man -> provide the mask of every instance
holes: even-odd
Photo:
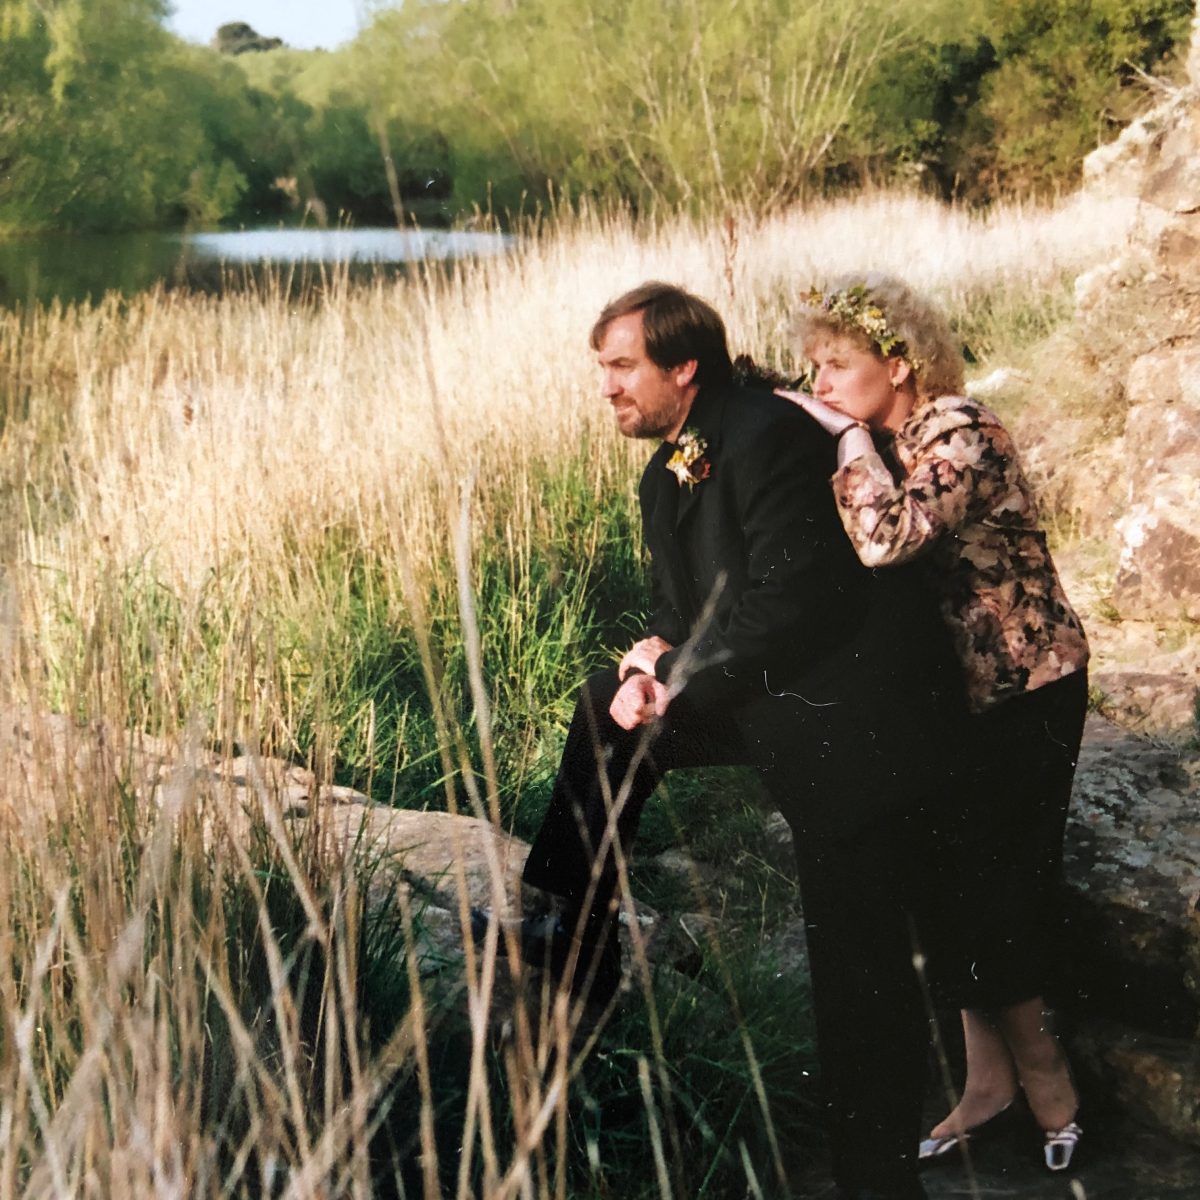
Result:
[[[830,1108],[835,1173],[845,1197],[919,1198],[915,1169],[925,1062],[926,1016],[911,964],[910,922],[917,907],[925,825],[913,815],[931,810],[919,781],[931,768],[922,751],[932,721],[944,725],[942,671],[955,675],[937,616],[902,568],[875,575],[861,566],[837,518],[828,479],[834,468],[834,444],[802,411],[779,396],[735,387],[722,321],[707,303],[674,286],[648,282],[608,304],[591,332],[607,398],[623,436],[662,440],[643,473],[639,494],[655,606],[644,636],[614,669],[590,677],[580,693],[546,818],[526,860],[524,882],[555,897],[560,919],[527,926],[526,950],[538,954],[535,933],[547,934],[545,952],[576,993],[608,1001],[620,980],[615,915],[623,863],[631,851],[642,805],[666,771],[721,762],[754,764],[794,829],[809,936],[822,1070]]]

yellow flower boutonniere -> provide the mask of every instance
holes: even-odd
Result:
[[[705,457],[707,442],[693,427],[683,431],[677,443],[677,448],[665,465],[674,474],[679,485],[687,484],[689,488],[709,477],[713,465]]]

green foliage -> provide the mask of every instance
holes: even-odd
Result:
[[[422,567],[430,576],[423,617],[395,602],[393,580],[353,527],[334,527],[314,553],[293,553],[300,566],[281,596],[261,599],[255,622],[243,632],[282,697],[282,713],[268,737],[280,753],[324,767],[335,764],[338,781],[405,808],[446,807],[442,730],[462,731],[464,752],[481,762],[455,572],[449,558]],[[525,837],[538,825],[580,678],[607,662],[612,646],[629,642],[646,586],[633,490],[597,495],[586,445],[564,464],[542,464],[515,487],[545,503],[536,539],[527,531],[514,543],[510,516],[517,502],[506,490],[488,496],[489,523],[477,531],[472,564],[473,589],[489,696],[503,820]],[[74,618],[71,598],[54,590],[53,621],[69,633],[47,671],[46,688],[58,707],[86,711],[94,697],[73,695],[69,681],[97,669],[120,681],[129,709],[121,718],[142,729],[174,728],[197,717],[216,730],[224,659],[221,647],[233,620],[217,587],[202,586],[187,603],[160,584],[148,560],[107,579],[106,602],[87,624]],[[421,619],[437,655],[432,696],[418,634]],[[455,746],[451,746],[458,805],[467,809]],[[178,678],[164,667],[182,663]]]
[[[1116,134],[1145,102],[1140,74],[1167,72],[1175,44],[1186,36],[1193,7],[1189,0],[1154,0],[1151,4],[1122,0],[1017,0],[1003,5],[978,5],[957,13],[929,11],[921,35],[891,53],[865,87],[862,104],[841,138],[835,179],[901,175],[933,183],[943,195],[982,201],[1013,193],[1030,194],[1073,185],[1078,179],[1084,155]]]
[[[1086,152],[1118,131],[1144,101],[1141,73],[1167,71],[1193,10],[1190,0],[1017,0],[1002,4],[909,0],[905,3],[765,0],[666,0],[651,11],[628,0],[412,0],[379,10],[356,41],[334,53],[273,48],[246,26],[223,26],[222,52],[185,45],[162,30],[162,0],[1,0],[0,16],[0,230],[136,228],[178,223],[253,222],[311,211],[357,222],[442,221],[478,206],[515,213],[564,195],[602,197],[641,208],[770,211],[821,189],[900,179],[978,201],[1071,186]]]
[[[747,1195],[746,1162],[758,1173],[763,1196],[785,1197],[772,1164],[772,1134],[782,1150],[784,1173],[803,1172],[818,1142],[814,1046],[807,983],[750,942],[744,951],[712,950],[693,981],[670,970],[658,970],[646,991],[627,996],[590,1053],[574,1070],[566,1105],[562,1162],[548,1137],[544,1146],[547,1173],[563,1173],[569,1196],[647,1200],[662,1196],[653,1170],[647,1170],[648,1120],[671,1151],[668,1164],[674,1195],[709,1199]],[[431,1073],[439,1158],[445,1172],[461,1159],[470,1079],[470,1030],[458,995],[431,1007],[438,1028]],[[410,1194],[419,1193],[414,1115],[420,1103],[414,1082],[404,1079],[382,1106],[388,1111],[376,1139],[376,1157],[403,1175]],[[501,1046],[487,1057],[487,1089],[496,1123],[512,1121],[512,1049]],[[375,979],[388,978],[386,956],[371,971]]]
[[[185,217],[196,226],[214,225],[231,217],[262,217],[283,211],[285,199],[274,187],[274,181],[289,165],[287,145],[278,131],[289,115],[272,97],[247,86],[237,64],[223,60],[211,50],[176,43],[169,58],[178,119],[191,127],[197,162],[189,174],[181,205]]]
[[[229,60],[214,50],[186,45],[160,28],[165,6],[157,0],[54,0],[44,5],[3,0],[0,11],[0,231],[141,229],[185,223],[207,227],[228,220],[258,221],[287,214],[289,206],[318,196],[331,212],[384,223],[395,218],[374,111],[365,99],[332,92],[343,71],[327,54],[276,51]],[[437,207],[447,190],[447,151],[434,132],[422,126],[395,126],[387,131],[402,193]],[[249,81],[244,62],[279,58],[273,72],[258,70],[261,86]],[[299,97],[290,82],[296,75],[300,89],[318,97],[317,108]]]
[[[786,1196],[774,1175],[771,1135],[783,1149],[785,1172],[802,1165],[817,1143],[815,1056],[807,983],[763,953],[754,937],[738,952],[726,946],[709,951],[695,982],[662,971],[655,977],[653,993],[662,1035],[662,1059],[648,1063],[654,1111],[662,1125],[662,1140],[674,1149],[668,1166],[676,1195],[700,1198],[750,1195],[744,1163],[751,1162],[763,1195]],[[639,1075],[645,1047],[653,1043],[644,1008],[630,1001],[582,1069],[576,1088],[580,1102],[573,1113],[575,1134],[580,1150],[590,1141],[595,1163],[586,1181],[577,1162],[579,1195],[645,1197],[662,1195],[643,1161],[648,1118]],[[760,1078],[768,1107],[764,1113],[756,1083]]]
[[[507,527],[512,497],[491,498],[496,525],[478,531],[472,570],[483,658],[489,679],[492,727],[504,820],[525,836],[536,828],[569,717],[573,689],[586,672],[603,664],[611,645],[625,643],[645,586],[632,496],[596,497],[587,477],[588,460],[585,456],[554,471],[547,469],[529,486],[545,500],[545,522],[538,539],[514,545]],[[312,754],[325,735],[346,782],[408,807],[445,805],[438,730],[410,611],[389,610],[386,581],[349,535],[344,541],[331,531],[328,556],[321,567],[320,602],[302,607],[307,623],[280,628],[279,644],[298,695],[292,726],[301,753]],[[437,565],[424,609],[430,639],[439,649],[438,696],[451,725],[466,732],[474,762],[479,762],[456,580],[448,561]]]
[[[626,0],[590,0],[582,8],[556,0],[526,0],[518,6],[477,0],[448,5],[428,0],[383,12],[350,52],[381,103],[399,122],[431,120],[452,148],[455,200],[462,206],[490,199],[498,208],[519,209],[552,190],[615,197],[635,205],[771,209],[819,188],[895,177],[930,183],[944,194],[986,199],[1003,192],[1045,189],[1074,180],[1083,155],[1127,120],[1141,99],[1137,72],[1162,70],[1175,41],[1187,34],[1188,0],[1067,0],[958,4],[938,0],[848,6],[815,0],[800,6],[757,0],[731,6],[716,0],[674,0],[655,9],[653,23]]]
[[[849,7],[828,0],[814,0],[800,8],[774,0],[752,0],[734,7],[717,0],[673,0],[655,8],[652,20],[631,0],[589,0],[582,7],[559,0],[534,0],[510,7],[490,0],[465,0],[460,5],[408,4],[380,16],[356,49],[373,66],[367,73],[397,119],[428,113],[455,151],[455,197],[462,202],[479,201],[485,179],[496,205],[517,209],[527,195],[544,196],[549,185],[571,192],[602,193],[640,204],[747,203],[768,209],[801,195],[824,163],[834,137],[852,112],[858,92],[899,30],[893,6],[872,2]]]
[[[4,131],[4,172],[0,179],[0,228],[111,229],[150,227],[176,221],[182,215],[225,215],[245,185],[236,164],[212,150],[201,113],[179,104],[180,84],[187,93],[189,65],[178,44],[158,26],[164,7],[155,0],[89,0],[87,5],[60,0],[30,9],[22,21],[7,16],[0,39],[0,73],[6,81],[0,124]],[[130,80],[137,80],[136,95],[131,94]]]
[[[1190,0],[1016,0],[1004,7],[992,33],[1000,63],[985,85],[979,112],[979,135],[972,139],[979,180],[984,192],[1037,190],[1076,182],[1084,155],[1119,131],[1142,101],[1137,72],[1159,72],[1176,41],[1185,35],[1194,8]]]
[[[968,165],[964,160],[973,119],[985,80],[996,65],[995,49],[988,39],[971,34],[962,41],[921,40],[890,54],[865,89],[864,100],[839,141],[838,165],[832,173],[834,179],[859,180],[878,176],[908,178],[919,183],[932,183],[943,196],[961,193]]]
[[[384,158],[391,156],[400,206],[424,223],[445,223],[447,216],[443,204],[450,190],[451,154],[443,136],[421,116],[402,121],[389,119],[352,49],[341,53],[284,50],[239,56],[237,65],[259,99],[262,119],[259,138],[272,137],[273,185],[276,178],[294,181],[293,203],[300,204],[318,197],[330,217],[348,218],[361,224],[391,224],[397,216]],[[256,194],[256,205],[272,202]],[[275,204],[284,197],[275,189]]]

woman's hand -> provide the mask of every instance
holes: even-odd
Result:
[[[819,423],[831,436],[838,437],[847,429],[863,423],[807,393],[776,388],[776,394],[788,399],[803,409]]]

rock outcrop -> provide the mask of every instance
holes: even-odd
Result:
[[[1130,1112],[1196,1147],[1200,1142],[1200,751],[1132,735],[1095,716],[1088,724],[1066,842],[1069,972],[1076,993],[1069,1004],[1078,1025],[1073,1041],[1076,1056],[1100,1082],[1106,1095]]]
[[[1124,412],[1123,434],[1117,444],[1118,476],[1120,560],[1112,600],[1124,618],[1200,621],[1200,201],[1200,29],[1198,25],[1189,62],[1190,79],[1112,143],[1094,152],[1085,162],[1085,187],[1099,195],[1132,197],[1140,201],[1140,216],[1124,255],[1081,276],[1075,287],[1081,343],[1089,348],[1100,376]]]
[[[1077,339],[1092,362],[1098,406],[1118,415],[1077,474],[1076,505],[1087,513],[1090,532],[1115,541],[1119,557],[1110,605],[1122,624],[1092,622],[1093,682],[1105,712],[1124,726],[1158,732],[1164,740],[1147,740],[1093,718],[1089,724],[1067,840],[1071,973],[1076,981],[1074,1057],[1102,1093],[1129,1113],[1193,1146],[1200,1146],[1200,754],[1196,748],[1199,663],[1194,647],[1164,645],[1154,625],[1200,620],[1200,23],[1193,36],[1188,82],[1085,162],[1085,186],[1097,194],[1137,198],[1141,213],[1122,257],[1089,271],[1076,282]]]

